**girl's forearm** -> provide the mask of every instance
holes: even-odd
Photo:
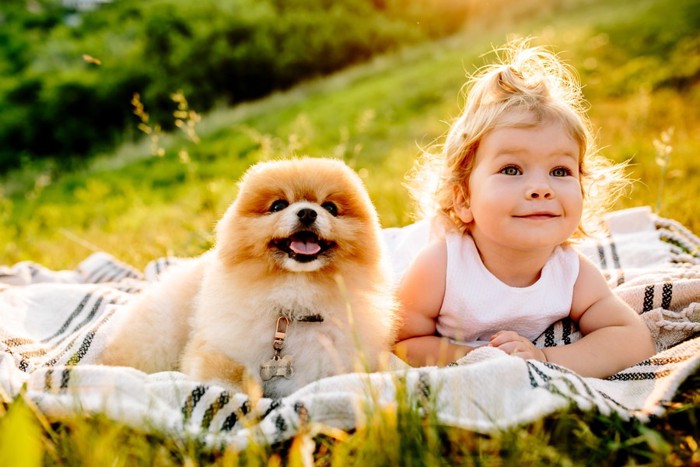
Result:
[[[652,356],[655,352],[655,347],[648,330],[644,324],[640,322],[641,326],[611,326],[599,329],[588,334],[573,344],[543,349],[548,361],[564,366],[583,376],[601,378],[606,378],[620,371]]]
[[[394,353],[412,366],[444,366],[462,357],[475,348],[472,347],[456,344],[450,342],[445,338],[433,335],[412,337],[397,342],[394,347]]]

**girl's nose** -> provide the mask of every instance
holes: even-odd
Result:
[[[533,199],[543,198],[546,199],[550,199],[553,197],[553,193],[551,190],[545,189],[542,189],[538,190],[530,190],[528,194],[528,198]]]
[[[544,180],[538,179],[536,180],[532,180],[526,191],[526,199],[553,199],[555,195],[550,185]]]

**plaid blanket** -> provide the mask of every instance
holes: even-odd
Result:
[[[72,271],[53,271],[30,261],[0,268],[0,396],[7,401],[21,394],[31,399],[51,420],[87,413],[100,413],[139,428],[243,447],[252,440],[271,444],[290,438],[310,423],[348,430],[363,422],[366,409],[396,402],[399,392],[436,413],[439,422],[481,432],[492,432],[532,421],[571,406],[645,420],[664,411],[665,403],[671,400],[681,383],[700,368],[700,239],[674,220],[657,217],[644,207],[612,213],[608,220],[609,234],[578,245],[603,270],[615,292],[643,316],[656,339],[658,354],[607,379],[585,378],[555,364],[522,360],[492,348],[479,348],[448,367],[407,368],[396,360],[390,370],[368,374],[356,373],[321,379],[282,399],[255,398],[196,381],[179,372],[145,374],[133,369],[93,365],[117,319],[111,319],[124,305],[178,259],[158,258],[142,272],[102,252],[93,254]],[[431,224],[422,221],[403,228],[385,229],[384,235],[399,277],[417,251],[431,237]],[[581,337],[574,323],[566,319],[553,325],[535,341],[538,346],[564,345]]]

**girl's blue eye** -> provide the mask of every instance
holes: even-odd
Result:
[[[572,171],[565,167],[557,167],[551,171],[551,175],[555,177],[565,177],[571,175]]]
[[[337,217],[338,213],[338,209],[337,205],[332,202],[324,202],[321,206],[331,214],[332,216]]]
[[[268,211],[273,213],[281,211],[290,205],[288,201],[281,199],[277,199],[279,200],[274,201],[270,207]]]
[[[512,176],[521,175],[522,173],[520,169],[518,167],[514,166],[506,166],[500,170],[500,173],[505,175]]]

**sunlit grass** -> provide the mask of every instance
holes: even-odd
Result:
[[[253,443],[239,451],[229,446],[208,446],[197,440],[157,433],[145,433],[99,415],[68,419],[52,423],[21,397],[5,407],[0,423],[0,458],[2,465],[162,465],[314,465],[323,466],[358,465],[587,465],[606,466],[629,465],[665,465],[678,466],[695,465],[700,459],[697,442],[700,399],[697,390],[700,376],[696,375],[683,384],[676,402],[669,403],[666,417],[653,419],[647,424],[575,409],[559,412],[531,424],[500,431],[487,435],[442,424],[435,418],[434,400],[410,394],[404,381],[396,380],[397,394],[396,403],[379,406],[370,403],[361,409],[356,429],[344,432],[326,425],[311,423],[302,427],[292,439],[272,446]]]

